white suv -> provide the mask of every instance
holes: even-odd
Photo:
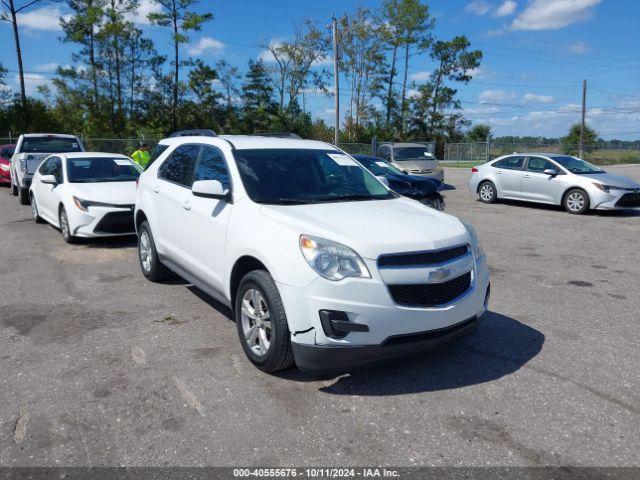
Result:
[[[395,194],[349,155],[327,143],[297,139],[253,136],[216,136],[212,132],[201,136],[178,134],[161,142],[157,151],[163,151],[140,177],[136,201],[135,218],[139,241],[139,259],[143,274],[151,281],[160,281],[173,271],[232,309],[242,346],[251,362],[264,371],[277,371],[295,363],[303,370],[343,371],[381,359],[420,352],[474,330],[486,311],[489,295],[489,273],[483,250],[474,229],[456,218]]]

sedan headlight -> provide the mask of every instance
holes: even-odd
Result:
[[[86,200],[73,196],[73,200],[78,209],[83,211],[87,211],[89,207],[97,207],[118,208],[127,208],[127,206],[110,204],[107,203],[97,202]]]
[[[600,190],[606,193],[610,193],[610,191],[614,190],[625,191],[630,189],[620,187],[606,185],[599,183],[593,182],[593,185]]]
[[[337,281],[349,277],[370,278],[370,273],[364,262],[360,256],[350,248],[338,243],[324,239],[307,235],[300,235],[300,249],[305,259],[312,269],[320,275],[328,280]]]
[[[476,260],[477,260],[485,256],[484,248],[475,228],[470,224],[466,222],[462,221],[463,224],[467,230],[471,238],[471,245],[474,256]]]

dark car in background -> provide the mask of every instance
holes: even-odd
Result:
[[[15,144],[7,144],[5,145],[0,145],[0,184],[9,184],[11,180],[10,171],[10,166],[11,158],[14,152],[15,148]]]
[[[443,196],[439,192],[442,186],[442,182],[432,178],[406,174],[380,157],[365,155],[353,155],[365,168],[378,177],[382,177],[386,178],[390,188],[398,194],[411,198],[440,211],[444,210],[445,205]]]

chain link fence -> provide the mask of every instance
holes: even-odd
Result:
[[[484,163],[503,155],[517,153],[550,153],[579,155],[579,145],[566,145],[558,143],[550,144],[504,144],[481,142],[475,143],[446,143],[444,150],[444,161],[452,163]],[[640,144],[611,145],[606,143],[585,147],[582,158],[592,163],[601,165],[622,164],[635,164],[640,163]]]

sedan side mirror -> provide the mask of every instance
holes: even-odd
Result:
[[[383,176],[376,176],[377,179],[386,186],[389,187],[389,183],[387,177]]]
[[[216,180],[203,180],[194,182],[192,186],[192,194],[199,197],[222,200],[227,202],[231,202],[231,195],[230,191],[224,189],[220,181]]]
[[[54,175],[43,175],[40,177],[40,181],[44,184],[56,185],[59,183]]]
[[[558,172],[556,169],[550,168],[549,169],[545,169],[542,173],[553,177],[553,176],[557,176]]]

